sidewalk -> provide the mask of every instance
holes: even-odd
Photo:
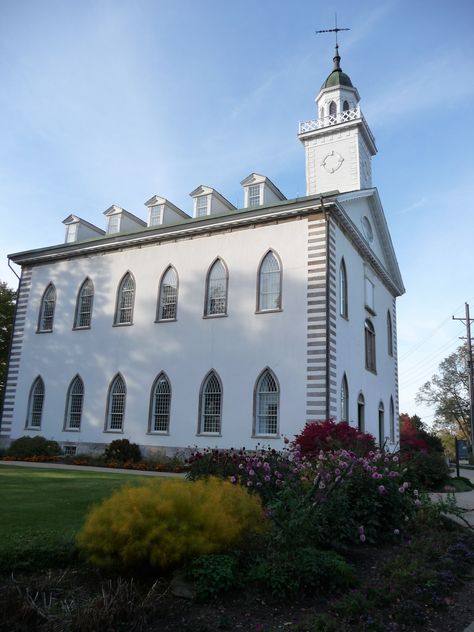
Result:
[[[456,492],[455,495],[456,502],[459,507],[465,510],[463,517],[469,524],[472,529],[474,529],[474,490],[466,492]],[[460,476],[467,478],[474,484],[474,470],[460,467]],[[437,498],[444,500],[448,498],[449,493],[433,493],[429,495],[435,502]],[[464,526],[466,526],[464,522],[453,516],[449,516],[455,521]],[[454,471],[453,476],[457,475]]]
[[[164,472],[148,471],[134,470],[122,468],[114,468],[90,466],[73,465],[56,463],[42,463],[18,461],[0,461],[0,466],[11,466],[29,468],[51,469],[60,470],[90,471],[94,472],[111,473],[152,476],[176,478],[184,478],[185,474],[183,473]]]

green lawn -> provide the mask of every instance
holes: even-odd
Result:
[[[71,559],[74,554],[74,549],[71,545],[78,530],[81,526],[88,509],[124,484],[137,484],[151,477],[103,472],[26,468],[11,466],[0,466],[0,572],[8,572],[14,569],[41,567],[48,564],[61,563]]]

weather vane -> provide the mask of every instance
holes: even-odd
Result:
[[[322,30],[318,30],[317,29],[316,34],[333,32],[335,33],[336,42],[336,46],[338,46],[338,40],[337,36],[338,32],[343,31],[347,31],[351,29],[347,28],[339,28],[337,25],[337,13],[335,13],[335,28],[331,29]]]

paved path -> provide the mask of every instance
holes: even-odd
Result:
[[[456,502],[459,507],[465,510],[463,517],[474,530],[474,490],[466,492],[459,492],[455,493]],[[464,468],[460,468],[460,476],[468,478],[474,485],[474,470]],[[434,493],[430,495],[433,501],[437,499],[437,498],[445,500],[449,495],[446,493]],[[455,521],[464,526],[466,526],[462,520],[459,520],[452,516]],[[456,476],[455,470],[452,475]]]
[[[63,470],[90,471],[106,473],[117,473],[124,474],[153,476],[179,478],[182,478],[186,475],[183,473],[177,473],[135,470],[120,468],[114,468],[90,466],[85,466],[65,464],[55,463],[44,463],[16,461],[0,461],[0,466],[13,466],[29,468],[52,469]]]

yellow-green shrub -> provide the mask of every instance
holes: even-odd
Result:
[[[249,533],[261,531],[265,528],[265,520],[259,498],[255,495],[251,495],[243,488],[215,478],[200,481],[154,480],[142,486],[128,486],[119,490],[89,513],[84,526],[77,537],[79,547],[93,564],[108,567],[138,567],[149,566],[164,569],[174,567],[194,557],[226,550],[236,545]]]

